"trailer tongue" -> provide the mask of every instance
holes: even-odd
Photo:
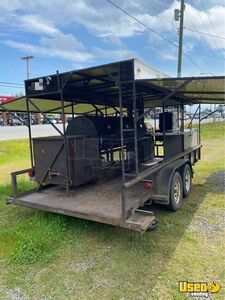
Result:
[[[106,65],[80,70],[27,80],[25,83],[26,97],[18,99],[13,103],[1,105],[1,110],[10,111],[26,111],[30,121],[30,113],[38,112],[42,114],[44,119],[56,129],[59,136],[32,139],[30,122],[28,121],[31,161],[31,169],[12,173],[13,197],[7,198],[7,202],[28,207],[128,228],[142,233],[157,226],[156,216],[148,209],[153,202],[162,204],[175,211],[182,206],[183,197],[187,197],[191,191],[191,182],[193,174],[193,166],[201,157],[200,121],[197,128],[191,129],[190,123],[186,130],[184,124],[184,104],[199,104],[198,115],[200,119],[200,102],[209,103],[213,101],[220,104],[224,99],[224,77],[168,78],[163,74],[134,59]],[[28,171],[33,180],[37,181],[37,189],[22,194],[17,192],[17,176]],[[61,113],[63,122],[63,132],[48,118],[47,113]],[[155,121],[150,131],[146,126],[145,120],[148,115]],[[66,114],[72,115],[72,119],[66,124]],[[159,121],[158,127],[156,123],[157,116]]]

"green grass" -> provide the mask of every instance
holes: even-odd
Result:
[[[23,139],[21,140],[16,140],[4,141],[0,142],[0,165],[2,166],[6,164],[19,162],[23,161],[27,161],[29,158],[29,143],[27,139]]]
[[[201,138],[205,140],[220,139],[225,139],[225,127],[224,122],[220,122],[216,123],[212,123],[206,124],[201,125]]]
[[[196,175],[193,182],[193,190],[191,195],[184,203],[183,208],[174,214],[157,205],[152,208],[158,217],[160,224],[156,231],[146,233],[142,236],[136,233],[120,228],[59,215],[4,204],[4,198],[11,193],[8,173],[1,177],[0,194],[0,300],[13,299],[122,299],[185,299],[186,297],[178,292],[178,280],[201,281],[219,280],[224,288],[217,294],[212,295],[213,299],[225,299],[225,287],[224,223],[225,217],[224,190],[211,174],[224,170],[224,123],[202,125],[203,153],[202,160],[195,167]],[[0,164],[0,171],[10,164],[14,169],[29,159],[27,147],[27,141],[20,141],[0,142],[0,149],[4,144],[3,158]],[[23,177],[20,182],[21,189],[28,188],[28,183]],[[14,153],[13,160],[10,153]]]

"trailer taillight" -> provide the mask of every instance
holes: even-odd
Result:
[[[28,173],[29,178],[30,177],[34,177],[34,171],[32,170],[31,169]]]
[[[130,227],[129,225],[130,229],[135,230],[137,229],[137,224],[130,224]]]
[[[144,190],[151,190],[153,186],[154,185],[150,182],[146,182],[148,181],[144,182],[143,186],[144,188]]]

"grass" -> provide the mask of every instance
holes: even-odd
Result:
[[[224,226],[224,189],[213,174],[224,170],[224,123],[202,125],[203,152],[202,159],[195,167],[196,175],[193,182],[193,190],[191,195],[184,203],[183,208],[174,214],[157,205],[152,208],[160,219],[160,224],[156,231],[147,233],[142,236],[136,233],[124,229],[45,212],[42,212],[4,204],[4,198],[11,193],[9,181],[9,172],[11,168],[15,170],[29,165],[28,145],[26,140],[5,142],[0,143],[1,160],[0,167],[1,172],[0,195],[0,299],[133,299],[183,299],[187,297],[178,292],[178,280],[206,281],[219,280],[223,287],[217,295],[212,295],[213,299],[225,299],[225,268],[224,241],[225,237]],[[22,178],[20,182],[22,190],[28,187],[26,179]]]
[[[22,139],[20,140],[12,140],[1,142],[0,143],[0,153],[1,163],[1,167],[7,164],[13,163],[23,162],[27,162],[29,157],[29,144],[28,140]]]

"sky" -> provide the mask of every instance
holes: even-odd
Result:
[[[57,71],[61,72],[68,71],[135,57],[175,78],[177,71],[178,22],[174,20],[174,9],[180,8],[180,1],[174,0],[111,0],[156,32],[167,39],[166,40],[129,17],[105,0],[41,0],[37,1],[19,0],[0,0],[0,95],[13,95],[23,92],[23,87],[6,87],[2,82],[23,84],[26,74],[26,66],[21,57],[28,55],[35,56],[30,63],[30,78],[52,74]],[[225,0],[185,0],[183,55],[182,76],[225,75]],[[198,31],[205,34],[196,33],[192,30]]]

